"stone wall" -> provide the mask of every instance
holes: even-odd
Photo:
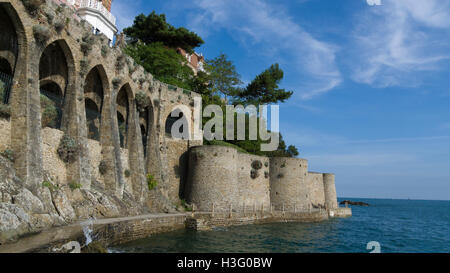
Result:
[[[41,132],[42,137],[43,149],[43,156],[42,154],[43,162],[43,166],[44,172],[48,174],[55,184],[60,185],[66,185],[72,182],[78,183],[80,182],[74,181],[67,181],[67,172],[65,163],[60,159],[57,152],[58,146],[62,137],[64,133],[59,130],[48,128],[44,128]]]
[[[3,148],[10,146],[17,158],[15,165],[16,172],[28,188],[33,189],[42,185],[46,171],[63,183],[76,180],[86,189],[90,189],[92,181],[97,181],[107,190],[113,192],[120,198],[126,190],[144,204],[148,196],[146,177],[147,172],[154,174],[159,183],[161,193],[175,203],[179,200],[179,185],[183,184],[177,173],[179,156],[186,152],[189,146],[186,141],[176,142],[170,139],[170,147],[166,144],[165,123],[170,112],[181,105],[186,115],[191,117],[189,126],[192,133],[194,98],[200,96],[193,92],[169,86],[156,80],[130,57],[124,54],[120,43],[111,48],[104,34],[94,35],[88,22],[75,18],[72,8],[59,6],[52,1],[46,1],[33,14],[19,1],[1,1],[0,10],[4,14],[2,24],[9,26],[5,39],[18,42],[11,47],[10,54],[16,63],[13,67],[13,84],[10,97],[11,111],[10,124],[0,120],[2,130],[0,142]],[[41,124],[40,93],[41,87],[50,85],[59,90],[64,97],[61,107],[62,119],[60,133],[44,134]],[[75,161],[64,167],[53,155],[59,143],[54,134],[60,135],[67,134],[80,144],[80,151]],[[145,93],[150,103],[146,109],[151,112],[144,116],[139,112],[135,96],[139,92]],[[125,136],[119,134],[118,112],[126,116],[126,129]],[[108,173],[99,176],[98,165],[103,161],[107,165]],[[126,139],[126,147],[121,148],[121,137]],[[59,171],[51,170],[54,162],[58,167]],[[93,111],[97,111],[97,117],[91,121]],[[98,143],[93,143],[93,137],[97,138]],[[144,141],[147,148],[144,155]],[[150,133],[143,139],[145,132]],[[89,100],[90,108],[86,107]]]
[[[333,174],[323,174],[324,188],[326,207],[329,209],[334,209],[339,207],[337,201],[337,197],[335,183],[335,175]]]
[[[231,207],[235,209],[239,207],[241,198],[239,196],[240,190],[237,174],[237,169],[238,153],[236,149],[227,147],[217,146],[199,146],[191,149],[189,153],[189,173],[188,182],[186,186],[186,193],[187,201],[195,204],[198,210],[203,211],[212,211],[214,205],[214,210],[227,210]]]
[[[211,211],[220,212],[233,210],[237,212],[271,210],[291,212],[308,211],[312,209],[324,209],[327,205],[331,208],[337,208],[337,199],[335,194],[334,175],[311,172],[308,172],[308,163],[307,159],[287,158],[270,158],[252,155],[238,152],[235,148],[222,146],[202,146],[189,149],[189,174],[186,189],[187,201],[195,204],[199,211]],[[326,194],[330,201],[326,203]]]
[[[247,210],[253,210],[253,207],[259,211],[262,207],[266,210],[270,210],[270,203],[269,162],[269,158],[242,153],[238,153],[238,160],[236,161],[238,174],[239,194],[240,199],[239,202],[240,206],[245,206]]]
[[[11,144],[11,123],[6,119],[0,118],[0,152],[2,152],[10,148]]]
[[[309,198],[311,203],[311,206],[317,208],[324,208],[325,206],[325,195],[324,190],[323,175],[322,173],[308,172],[307,179],[307,184],[309,188],[310,194]]]
[[[270,195],[272,204],[276,210],[282,210],[293,211],[299,209],[308,209],[310,205],[310,199],[311,195],[310,188],[307,183],[308,167],[308,161],[304,159],[288,158],[270,158]]]

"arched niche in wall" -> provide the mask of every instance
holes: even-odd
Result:
[[[84,89],[84,94],[86,117],[86,123],[88,131],[88,138],[94,140],[100,141],[101,115],[103,107],[104,95],[104,84],[106,76],[105,70],[101,66],[93,67],[86,77]]]
[[[49,127],[57,129],[61,128],[65,97],[70,75],[68,61],[68,59],[72,60],[67,44],[63,40],[59,40],[48,45],[42,54],[39,63],[39,76],[40,92],[42,127]]]
[[[8,12],[6,2],[5,4],[1,3],[0,6],[0,75],[0,103],[9,103],[10,93],[12,85],[16,64],[18,58],[19,50],[19,46],[16,28]],[[9,6],[10,10],[12,8]]]
[[[120,146],[123,148],[127,148],[128,133],[129,125],[129,113],[130,109],[129,104],[129,93],[130,91],[128,85],[125,85],[119,90],[116,101],[117,105],[117,115],[118,125],[120,140]]]
[[[165,121],[165,133],[167,138],[181,139],[188,140],[190,135],[190,128],[187,116],[181,109],[177,108],[172,111],[167,117]],[[178,130],[174,130],[177,135],[173,136],[172,133],[172,128],[174,125],[178,127]],[[177,126],[177,124],[181,124],[181,126]]]

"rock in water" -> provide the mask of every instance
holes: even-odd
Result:
[[[348,200],[347,200],[340,202],[340,205],[345,205],[360,206],[369,206],[369,204],[364,202],[356,202]]]

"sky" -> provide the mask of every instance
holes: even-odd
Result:
[[[273,63],[279,63],[285,74],[280,87],[294,91],[293,98],[280,106],[280,130],[287,143],[299,147],[300,157],[309,159],[310,171],[335,173],[338,197],[450,200],[450,38],[450,0],[288,0],[284,1],[266,0],[133,0],[114,0],[112,13],[116,16],[119,29],[132,25],[134,17],[141,13],[147,14],[154,10],[165,14],[169,23],[176,26],[184,26],[200,35],[206,43],[196,51],[211,59],[224,52],[233,61],[244,82],[249,82]]]

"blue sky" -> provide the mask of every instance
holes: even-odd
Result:
[[[308,158],[311,171],[335,172],[338,196],[350,197],[401,198],[450,200],[450,38],[450,0],[297,0],[283,1],[261,0],[195,0],[191,1],[171,0],[136,1],[115,0],[112,7],[120,29],[131,25],[136,14],[154,11],[166,14],[168,22],[177,26],[184,26],[200,34],[206,44],[197,50],[210,59],[224,52],[233,60],[245,83],[274,63],[279,63],[286,74],[281,87],[295,91],[292,100],[280,106],[280,129],[287,142],[298,146],[302,158]]]

